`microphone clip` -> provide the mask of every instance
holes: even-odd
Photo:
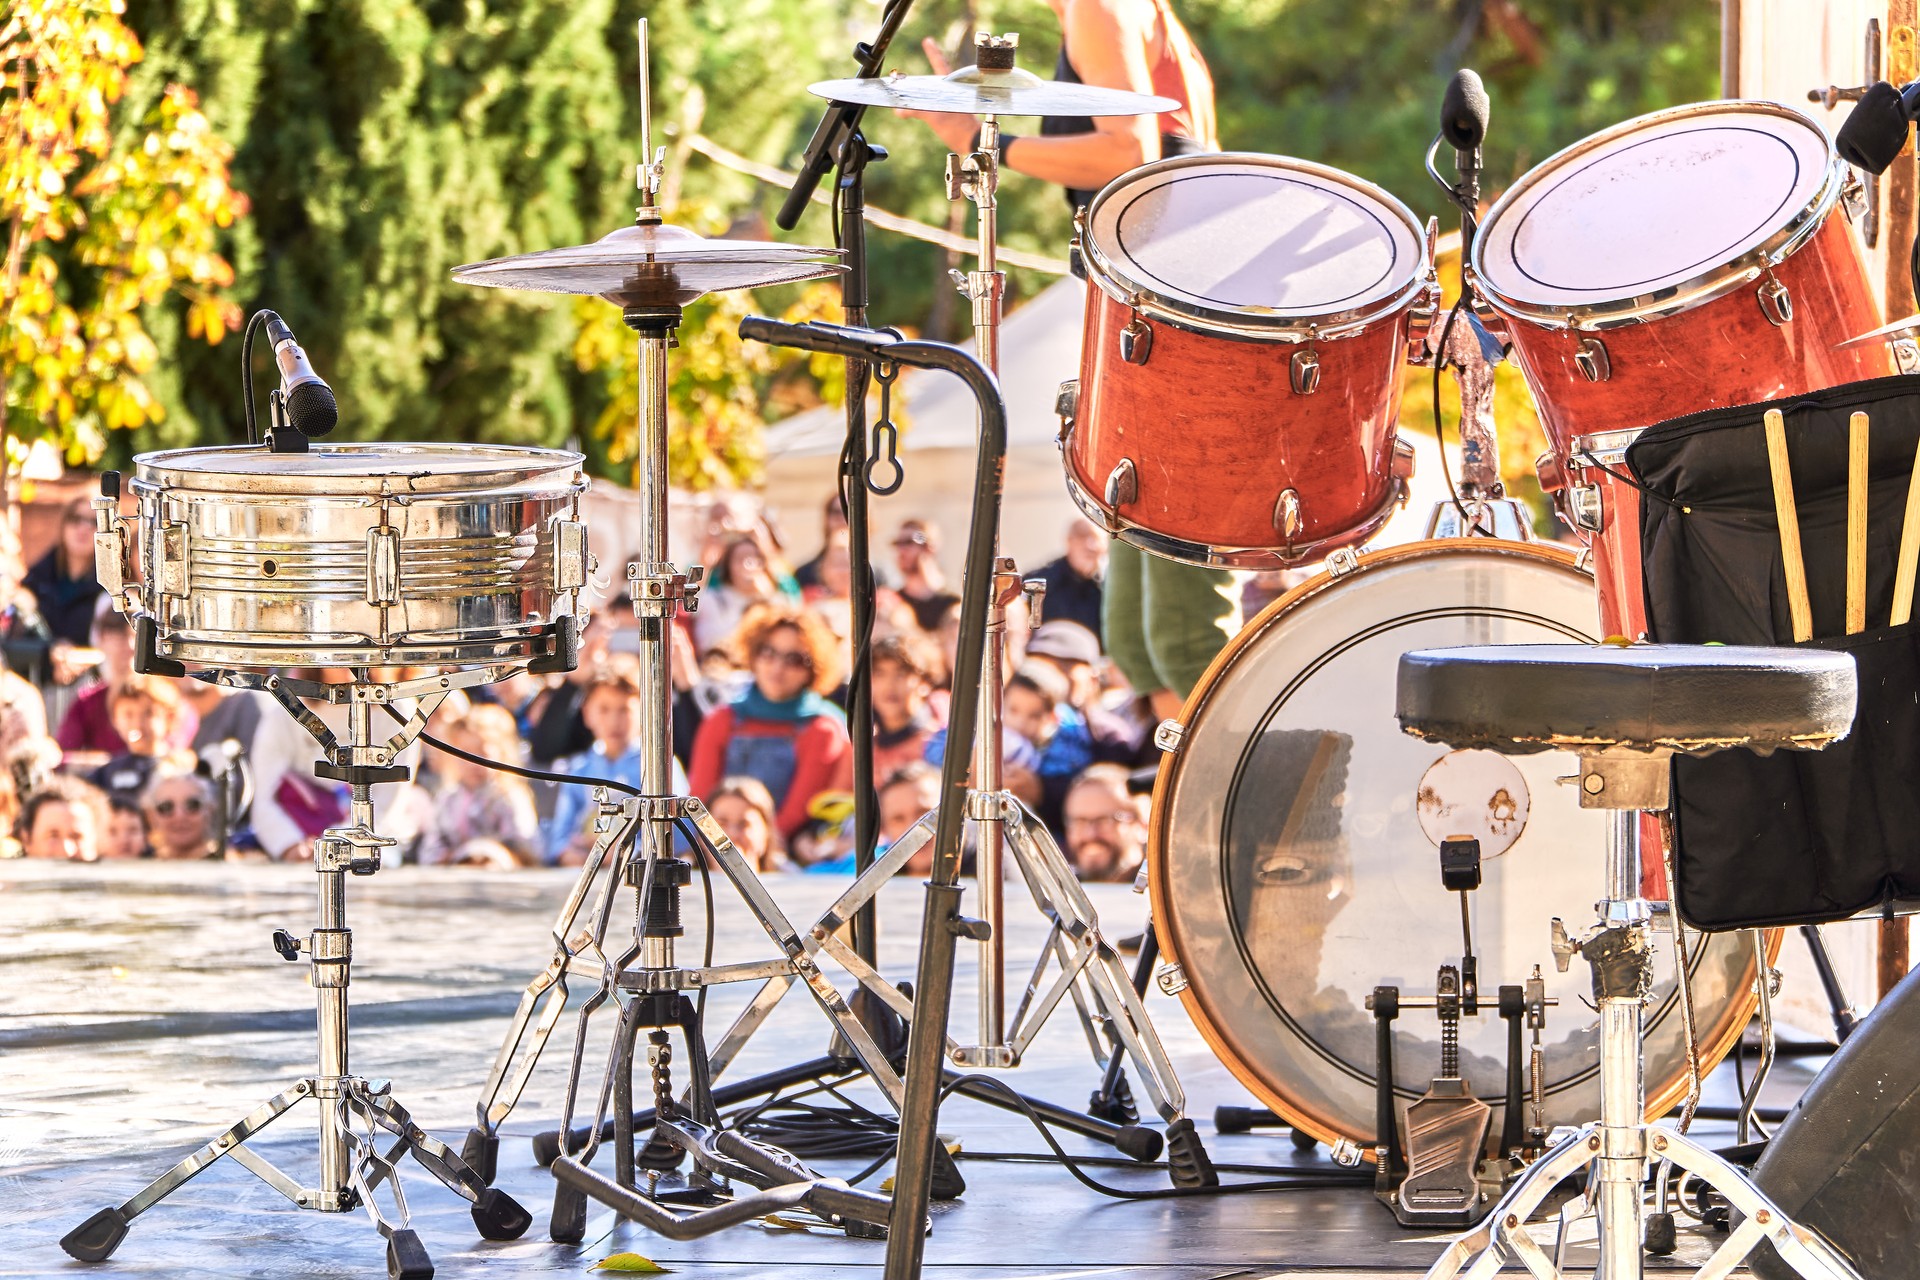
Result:
[[[269,452],[277,454],[304,454],[310,451],[311,438],[293,426],[288,417],[286,407],[287,393],[278,387],[268,394],[269,414],[269,425],[264,434]]]

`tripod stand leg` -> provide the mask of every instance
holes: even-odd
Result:
[[[123,1204],[99,1211],[61,1239],[61,1247],[73,1258],[87,1262],[101,1262],[110,1257],[124,1238],[132,1220],[161,1201],[223,1157],[232,1156],[246,1140],[313,1093],[314,1081],[308,1077],[278,1094],[194,1152],[185,1157]],[[267,1178],[262,1179],[286,1195],[286,1187]],[[241,1161],[251,1171],[261,1176],[249,1163]]]
[[[1709,1278],[1728,1275],[1762,1238],[1771,1243],[1781,1259],[1807,1280],[1859,1280],[1858,1272],[1818,1234],[1792,1221],[1741,1171],[1688,1136],[1660,1131],[1653,1140],[1653,1149],[1704,1182],[1727,1200],[1744,1219],[1698,1274]]]
[[[400,1138],[417,1163],[448,1188],[472,1203],[471,1216],[483,1238],[498,1241],[518,1239],[531,1225],[531,1214],[503,1191],[489,1185],[464,1159],[413,1122],[411,1114],[388,1094],[365,1094],[360,1101],[376,1118],[375,1122]],[[391,1170],[391,1157],[383,1163]]]
[[[1520,1259],[1535,1276],[1550,1280],[1559,1273],[1526,1229],[1527,1221],[1559,1183],[1591,1162],[1596,1156],[1597,1128],[1588,1126],[1568,1136],[1522,1173],[1491,1213],[1479,1225],[1455,1238],[1426,1274],[1426,1280],[1448,1280],[1463,1273],[1471,1280],[1484,1280],[1498,1272],[1508,1256]]]

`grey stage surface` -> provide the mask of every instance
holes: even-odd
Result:
[[[331,1216],[301,1211],[225,1160],[138,1220],[111,1262],[94,1268],[68,1260],[56,1240],[97,1209],[121,1202],[169,1165],[314,1066],[312,1006],[304,965],[283,964],[268,943],[275,926],[304,937],[313,922],[314,875],[296,867],[154,864],[59,865],[0,863],[0,1276],[383,1276],[384,1248],[363,1212]],[[967,1196],[938,1206],[926,1251],[928,1276],[1205,1278],[1419,1273],[1437,1255],[1439,1238],[1402,1232],[1364,1190],[1329,1190],[1144,1202],[1108,1200],[1046,1164],[963,1161]],[[493,873],[402,867],[348,882],[348,921],[355,933],[353,1070],[393,1081],[394,1095],[429,1130],[458,1149],[518,992],[550,956],[549,926],[574,877],[562,872]],[[878,1280],[885,1245],[750,1224],[691,1243],[671,1243],[594,1206],[583,1246],[556,1246],[544,1237],[553,1182],[533,1161],[528,1137],[554,1125],[564,1078],[568,1015],[504,1133],[498,1182],[534,1213],[535,1227],[518,1243],[480,1242],[460,1200],[410,1163],[401,1167],[416,1225],[442,1277],[584,1274],[609,1253],[637,1251],[690,1280],[806,1275]],[[1148,1000],[1215,1161],[1333,1168],[1319,1153],[1295,1154],[1285,1133],[1214,1137],[1213,1107],[1252,1099],[1212,1058],[1177,1002],[1154,992]],[[1061,1010],[1008,1083],[1051,1101],[1081,1106],[1098,1078],[1071,1010]],[[828,1024],[802,994],[793,993],[722,1082],[821,1055]],[[1044,1150],[1024,1118],[959,1098],[943,1109],[941,1128],[972,1153]],[[881,969],[897,980],[913,977],[922,898],[918,884],[897,882],[882,896]],[[296,1177],[311,1181],[313,1114],[303,1103],[253,1144]],[[720,961],[773,955],[737,897],[718,882]],[[846,883],[838,877],[771,877],[772,893],[801,930]],[[1010,889],[1010,974],[1024,974],[1042,934],[1038,916]],[[1109,935],[1138,932],[1145,901],[1116,886],[1091,886]],[[973,1038],[972,947],[963,945],[954,1031]],[[1162,1172],[1097,1169],[1104,1181],[1141,1190],[1168,1186]],[[745,985],[713,997],[711,1035],[745,998]],[[1681,1258],[1704,1259],[1712,1241],[1683,1232]],[[1776,1078],[1784,1102],[1804,1076],[1785,1068]],[[1099,1145],[1063,1134],[1068,1151],[1112,1155]],[[858,1163],[822,1165],[829,1173],[852,1174]]]

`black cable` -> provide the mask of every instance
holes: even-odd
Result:
[[[450,745],[423,731],[417,735],[419,740],[447,754],[480,766],[534,780],[603,787],[626,795],[638,797],[643,794],[638,788],[614,780],[586,775],[568,775],[492,760]],[[394,719],[404,724],[406,719],[391,704],[383,704]]]
[[[256,310],[249,319],[244,332],[242,349],[243,369],[243,390],[247,444],[258,444],[256,412],[251,359],[255,329],[269,317],[279,319],[277,313],[267,309]]]
[[[1920,300],[1920,232],[1916,232],[1910,251],[1909,265],[1910,283],[1916,300]]]

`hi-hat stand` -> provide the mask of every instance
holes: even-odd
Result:
[[[344,823],[327,829],[315,842],[313,865],[319,879],[318,924],[304,940],[277,929],[272,945],[290,963],[305,953],[317,1002],[318,1065],[117,1207],[102,1209],[60,1241],[67,1253],[87,1263],[107,1260],[123,1240],[131,1222],[223,1158],[229,1158],[301,1208],[337,1214],[363,1206],[387,1243],[388,1271],[395,1280],[422,1280],[433,1275],[432,1261],[410,1223],[407,1202],[398,1178],[398,1161],[408,1153],[437,1180],[472,1203],[472,1217],[483,1238],[515,1240],[531,1225],[530,1214],[503,1191],[490,1185],[457,1154],[419,1127],[393,1095],[390,1083],[349,1074],[348,995],[353,948],[345,913],[345,878],[377,873],[385,850],[397,842],[374,832],[370,785],[406,779],[407,769],[393,762],[423,729],[429,716],[452,690],[503,679],[508,669],[485,668],[388,684],[372,681],[366,668],[353,670],[354,683],[335,685],[239,671],[216,671],[198,678],[268,692],[314,736],[328,757],[315,771],[348,783],[351,808]],[[309,1098],[318,1107],[318,1181],[310,1185],[295,1180],[246,1144],[271,1123]],[[377,741],[370,725],[373,708],[416,697],[415,707],[394,736]],[[347,704],[348,734],[343,742],[301,701],[302,697]],[[376,1193],[387,1188],[387,1206]]]

